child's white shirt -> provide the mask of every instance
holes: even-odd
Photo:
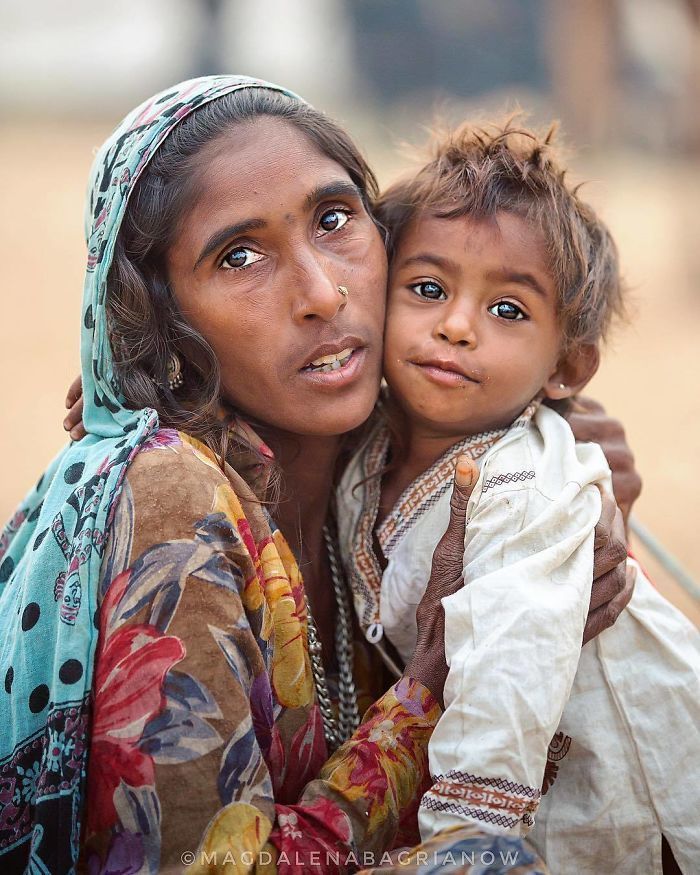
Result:
[[[580,649],[592,584],[594,531],[601,510],[600,489],[611,491],[610,471],[598,445],[576,443],[568,424],[551,409],[531,407],[509,430],[476,436],[457,445],[405,491],[377,533],[388,564],[382,576],[371,542],[380,492],[377,473],[386,457],[388,434],[380,426],[348,466],[338,492],[340,544],[362,627],[380,647],[386,635],[405,661],[411,656],[416,637],[415,611],[429,578],[433,550],[448,524],[454,460],[463,451],[480,461],[481,473],[468,506],[464,561],[466,586],[443,601],[446,617],[445,650],[450,669],[445,689],[445,710],[428,747],[434,785],[422,800],[419,818],[423,838],[467,818],[488,831],[522,834],[528,835],[554,872],[661,873],[661,833],[665,834],[683,871],[700,869],[700,633],[654,590],[637,566],[634,597],[614,626]]]

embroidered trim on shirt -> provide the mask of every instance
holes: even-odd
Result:
[[[445,802],[434,798],[426,794],[421,801],[420,806],[421,808],[433,811],[446,811],[454,814],[460,817],[470,817],[507,828],[512,828],[516,826],[519,820],[518,818],[509,818],[503,815],[497,814],[479,809],[471,809],[449,802]]]
[[[555,734],[550,743],[547,754],[547,761],[543,778],[542,791],[542,795],[545,795],[554,783],[558,774],[559,767],[558,763],[568,754],[572,741],[571,737],[561,732]]]
[[[366,633],[371,624],[380,622],[379,604],[382,570],[373,548],[373,530],[379,509],[381,480],[380,474],[386,459],[389,443],[389,432],[381,423],[369,439],[361,461],[362,485],[362,511],[359,516],[352,542],[350,582],[355,606],[363,633]]]
[[[435,811],[445,811],[510,828],[515,826],[521,820],[528,825],[532,824],[534,815],[539,805],[540,791],[535,788],[520,784],[501,778],[483,778],[451,769],[445,776],[435,776],[435,782],[421,802],[421,807]]]
[[[458,770],[450,770],[445,775],[440,774],[432,776],[435,784],[449,781],[450,783],[477,784],[495,789],[528,797],[537,800],[541,797],[541,792],[536,788],[514,782],[504,778],[486,778],[474,775]]]
[[[483,484],[482,493],[486,492],[491,488],[516,482],[523,482],[534,479],[536,475],[534,470],[527,470],[529,471],[508,472],[504,474],[499,474],[490,478]]]

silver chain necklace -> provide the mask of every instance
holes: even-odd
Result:
[[[334,543],[328,528],[324,525],[323,532],[331,574],[337,609],[335,628],[335,652],[339,670],[338,689],[339,697],[338,720],[335,715],[322,660],[322,645],[306,594],[308,640],[311,666],[318,701],[323,723],[325,737],[329,751],[333,752],[350,737],[360,722],[356,690],[353,675],[353,649],[352,618],[347,589],[339,567]]]

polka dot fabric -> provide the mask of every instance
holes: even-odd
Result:
[[[0,534],[0,666],[2,713],[0,724],[0,871],[74,872],[77,863],[89,742],[87,729],[97,631],[97,581],[112,514],[127,468],[142,445],[159,427],[154,409],[130,410],[125,407],[114,375],[105,314],[106,282],[116,238],[131,192],[145,166],[171,129],[200,106],[237,89],[259,87],[282,90],[270,84],[245,77],[219,76],[190,80],[152,97],[128,115],[99,151],[94,162],[86,213],[87,263],[84,286],[81,343],[81,363],[87,436],[63,449]]]

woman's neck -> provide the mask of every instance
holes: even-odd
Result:
[[[322,532],[327,516],[333,485],[333,479],[343,436],[320,437],[292,435],[288,433],[260,429],[261,435],[273,451],[276,462],[282,473],[281,496],[274,514],[275,520],[291,548],[302,564],[318,565],[317,559],[322,553]]]
[[[328,558],[323,539],[323,527],[326,521],[333,486],[334,474],[343,437],[308,437],[260,430],[263,438],[272,450],[282,474],[281,497],[274,514],[275,520],[298,560],[300,571],[322,643],[324,663],[328,666],[332,664],[334,649],[335,600]]]

